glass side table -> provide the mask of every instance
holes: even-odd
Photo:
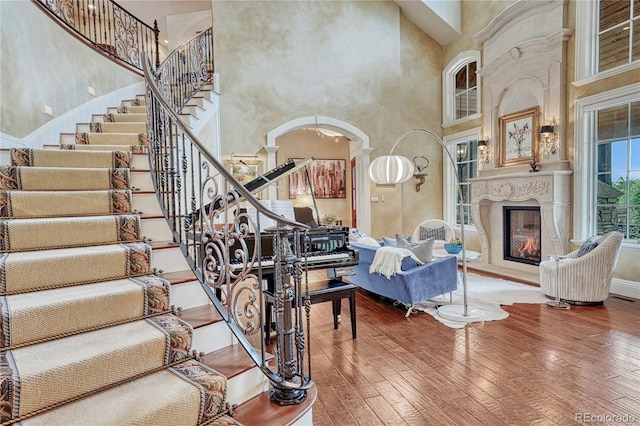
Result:
[[[556,270],[555,279],[555,300],[549,301],[548,300],[547,305],[553,308],[560,309],[570,309],[570,305],[560,299],[560,291],[559,284],[560,286],[559,277],[559,263],[565,256],[555,256],[552,255],[547,258],[555,261],[555,272]]]

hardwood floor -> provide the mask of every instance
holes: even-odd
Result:
[[[309,348],[312,359],[312,378],[318,386],[318,397],[313,409],[314,426],[335,425],[566,425],[598,420],[600,424],[640,424],[640,301],[610,297],[601,307],[574,307],[570,310],[555,310],[543,304],[521,304],[503,307],[510,315],[504,320],[471,324],[463,329],[450,329],[423,312],[404,318],[404,310],[362,290],[357,290],[357,339],[352,340],[347,304],[343,303],[341,325],[334,331],[330,303],[314,304],[311,313],[312,337]]]

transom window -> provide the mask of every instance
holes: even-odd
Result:
[[[607,70],[633,61],[640,58],[640,0],[600,0],[598,4],[599,10],[599,30],[598,34],[599,52],[599,72]]]
[[[596,1],[576,1],[575,72],[575,80],[573,84],[578,86],[602,79],[640,67],[640,0],[598,0]]]
[[[596,193],[596,231],[599,236],[611,231],[620,231],[629,239],[640,239],[640,100],[596,111],[596,143],[597,183],[595,187]]]

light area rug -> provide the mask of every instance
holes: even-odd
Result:
[[[522,284],[502,279],[467,273],[467,290],[468,312],[472,309],[483,313],[481,321],[493,321],[507,318],[509,314],[501,308],[502,304],[508,306],[518,303],[528,303],[539,304],[546,303],[548,300],[537,286]],[[441,323],[452,328],[464,328],[469,322],[454,321],[440,316],[437,310],[439,306],[450,304],[449,293],[433,298],[425,302],[418,303],[413,306],[414,310],[428,313]],[[461,274],[458,280],[458,288],[452,294],[452,304],[463,305],[463,288]]]

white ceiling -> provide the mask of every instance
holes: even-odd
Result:
[[[395,0],[404,15],[438,43],[444,45],[456,38],[459,34],[459,0]],[[174,15],[207,10],[211,10],[213,0],[121,0],[117,1],[121,6],[148,25],[153,26],[153,22],[157,19],[162,39],[166,38],[166,16]],[[448,12],[450,16],[445,16]]]

